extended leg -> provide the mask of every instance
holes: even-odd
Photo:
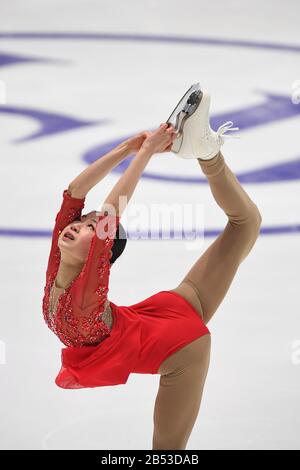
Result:
[[[210,334],[206,334],[171,355],[164,361],[159,370],[161,374],[158,391],[155,403],[154,414],[154,429],[153,434],[152,449],[163,449],[167,450],[176,449],[185,449],[188,440],[198,415],[205,381],[208,371],[210,355],[210,347],[211,341]]]
[[[225,296],[230,286],[239,266],[251,250],[259,234],[261,222],[261,216],[257,207],[247,194],[234,174],[227,165],[221,152],[210,160],[198,160],[202,170],[207,177],[213,195],[217,203],[224,211],[228,217],[228,223],[223,231],[195,263],[179,285],[174,290],[187,299],[198,311],[206,323],[210,320]]]

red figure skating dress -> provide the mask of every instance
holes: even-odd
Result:
[[[65,188],[61,207],[56,217],[47,269],[43,300],[43,316],[48,326],[57,336],[66,347],[61,350],[61,368],[55,380],[59,387],[70,389],[126,384],[130,373],[140,373],[157,374],[161,362],[177,350],[203,335],[210,333],[199,314],[191,304],[176,292],[161,291],[139,302],[129,306],[120,306],[107,299],[109,280],[111,251],[120,217],[101,213],[98,222],[106,217],[110,228],[107,232],[107,237],[100,238],[95,231],[84,268],[59,297],[54,314],[50,312],[49,305],[51,288],[55,280],[60,262],[60,250],[58,246],[58,237],[65,227],[80,216],[85,203],[85,199],[74,198]],[[103,315],[109,304],[113,321],[111,329],[103,320]]]

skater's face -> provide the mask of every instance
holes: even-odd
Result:
[[[87,258],[91,242],[95,234],[97,222],[99,218],[95,210],[76,219],[62,230],[58,240],[58,245],[60,249],[61,255],[63,261],[81,264],[84,264]],[[69,233],[69,238],[65,235]]]

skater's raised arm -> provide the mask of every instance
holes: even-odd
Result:
[[[150,132],[144,131],[122,142],[108,153],[99,158],[83,171],[69,184],[68,189],[69,192],[72,197],[81,199],[85,198],[88,192],[100,181],[115,167],[128,156],[139,151],[149,137],[155,134],[155,131],[152,135]],[[147,147],[153,146],[153,141],[149,146],[149,141]],[[168,133],[172,130],[172,126],[168,129]],[[169,148],[159,151],[168,151]],[[152,153],[159,150],[152,150]],[[166,130],[167,125],[164,129]]]
[[[121,217],[121,215],[124,211],[133,193],[146,165],[154,153],[158,153],[168,151],[175,137],[175,134],[172,126],[167,129],[167,125],[162,124],[155,132],[145,139],[140,149],[126,170],[115,185],[104,202],[104,204],[111,204],[115,208],[117,216]]]
[[[114,186],[104,202],[104,205],[108,204],[114,206],[117,216],[121,217],[121,215],[124,211],[129,201],[146,166],[152,155],[151,151],[145,148],[141,148],[132,160],[130,164]],[[100,209],[104,211],[104,208]]]
[[[130,138],[114,148],[109,152],[95,161],[84,170],[69,184],[68,189],[73,198],[85,198],[88,192],[101,180],[115,167],[125,158],[134,151],[130,144]]]

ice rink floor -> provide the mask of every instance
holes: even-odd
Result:
[[[1,175],[1,266],[0,377],[1,384],[0,423],[0,448],[5,449],[151,449],[153,409],[160,375],[131,374],[126,385],[78,390],[62,390],[53,382],[60,368],[61,343],[44,322],[41,303],[54,219],[61,203],[63,189],[89,164],[126,138],[144,130],[153,130],[166,120],[177,102],[189,86],[198,81],[212,93],[211,124],[214,129],[227,120],[240,127],[240,139],[228,139],[223,148],[224,157],[260,210],[263,220],[260,236],[253,250],[240,267],[227,295],[209,325],[212,335],[211,360],[200,411],[186,449],[300,449],[300,303],[299,299],[300,227],[300,5],[298,1],[208,1],[74,1],[3,0],[0,7]],[[226,216],[214,200],[197,161],[179,159],[172,153],[154,155],[149,163],[131,200],[132,204],[203,204],[205,239],[198,249],[188,249],[184,240],[129,239],[124,253],[111,270],[109,298],[118,305],[130,305],[161,290],[174,288],[226,224]],[[97,209],[127,166],[119,166],[87,195],[86,212]]]

